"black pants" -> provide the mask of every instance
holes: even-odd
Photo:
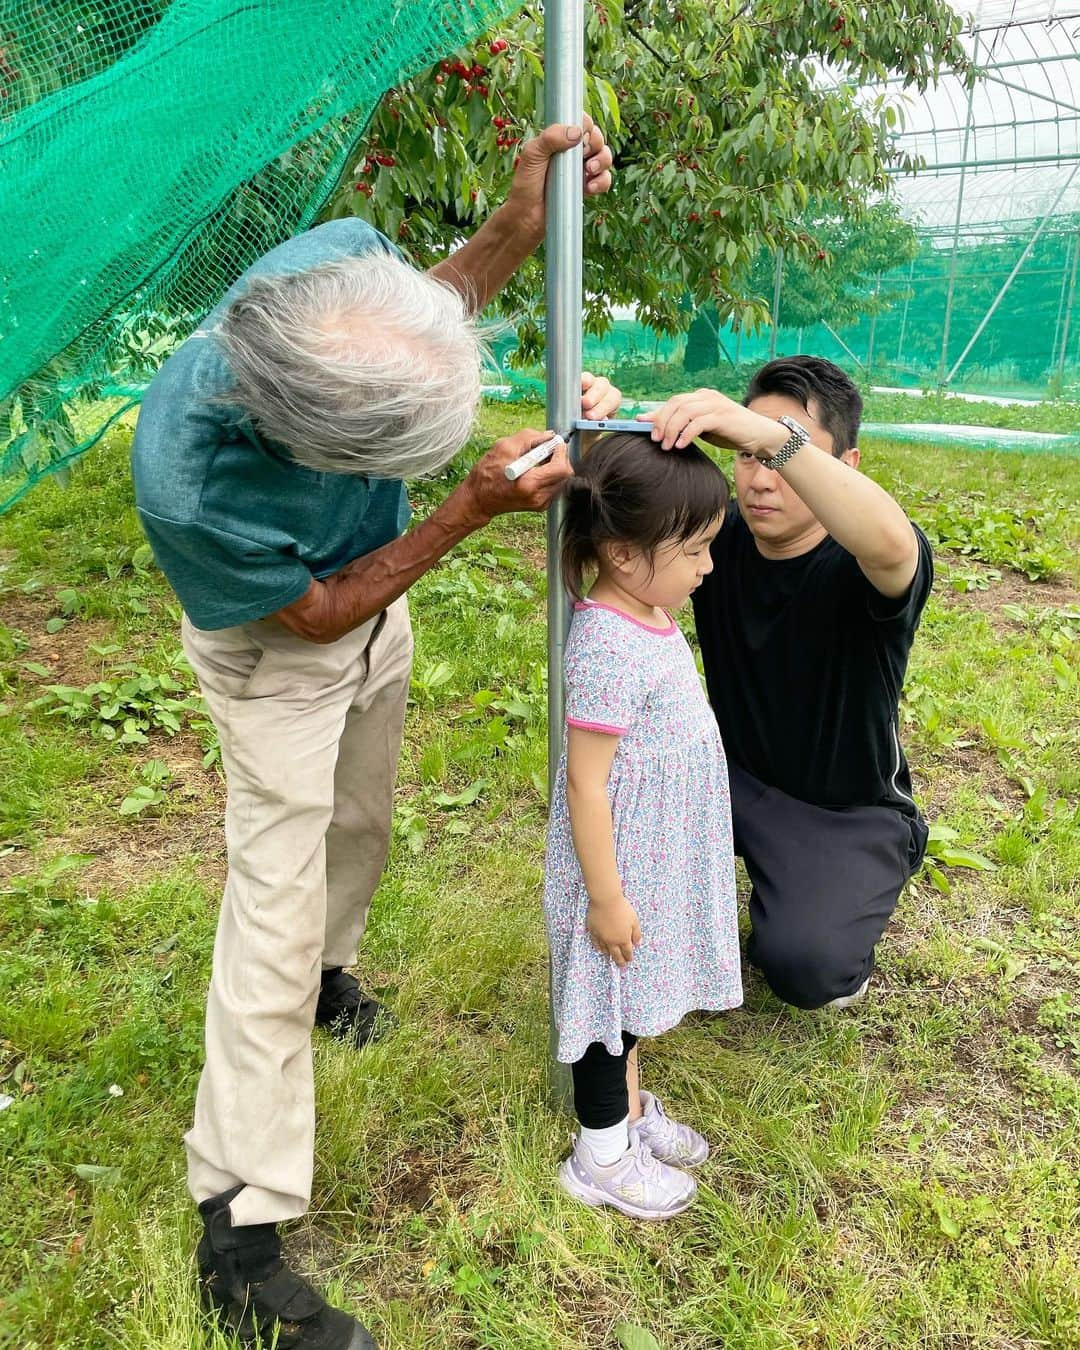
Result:
[[[736,854],[743,857],[752,886],[749,907],[752,930],[746,954],[780,999],[799,1008],[812,1009],[854,992],[873,970],[873,949],[883,932],[904,884],[921,862],[928,832],[923,818],[876,806],[832,810],[808,804],[767,786],[733,764],[729,766]]]
[[[587,1128],[606,1128],[626,1118],[629,1112],[629,1101],[626,1080],[627,1055],[636,1043],[636,1036],[623,1031],[623,1053],[619,1056],[611,1055],[600,1041],[592,1043],[581,1058],[571,1066],[573,1079],[575,1112],[581,1124]]]

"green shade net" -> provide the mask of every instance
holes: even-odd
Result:
[[[113,419],[134,404],[164,356],[202,319],[241,272],[261,254],[310,225],[350,161],[350,152],[384,92],[480,34],[516,7],[512,0],[54,0],[26,3],[0,0],[0,447],[0,512],[37,481],[83,454]]]

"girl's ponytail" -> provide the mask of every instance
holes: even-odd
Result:
[[[600,494],[593,478],[578,471],[564,484],[565,512],[562,530],[560,559],[564,583],[570,594],[577,600],[583,599],[584,573],[598,562],[595,539],[597,513],[602,507]]]

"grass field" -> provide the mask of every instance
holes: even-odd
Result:
[[[1078,867],[1080,863],[1078,461],[876,445],[866,465],[935,537],[939,576],[913,656],[903,717],[918,797],[935,828],[932,866],[907,889],[883,947],[870,999],[849,1014],[801,1013],[779,1004],[751,971],[742,1010],[693,1020],[643,1050],[644,1079],[714,1143],[698,1204],[677,1221],[649,1227],[573,1205],[553,1184],[570,1128],[547,1099],[546,969],[539,901],[545,801],[543,522],[509,517],[468,542],[413,590],[417,655],[392,854],[362,951],[361,977],[398,1010],[400,1031],[361,1055],[320,1037],[316,1049],[319,1122],[313,1212],[288,1232],[291,1257],[375,1329],[384,1347],[514,1350],[778,1350],[789,1347],[1056,1348],[1080,1345]],[[201,1015],[223,867],[223,792],[213,738],[179,649],[177,608],[140,539],[126,469],[128,430],[118,428],[63,489],[46,483],[0,522],[0,1101],[0,1317],[0,1346],[180,1350],[227,1343],[204,1332],[194,1297],[195,1216],[184,1188],[180,1135],[189,1121],[201,1054]],[[518,421],[544,425],[539,408],[487,410],[485,437]],[[418,493],[421,510],[445,489],[436,483]]]

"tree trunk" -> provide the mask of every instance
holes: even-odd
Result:
[[[697,310],[688,331],[683,364],[684,371],[691,373],[716,367],[719,362],[719,352],[717,340],[717,310],[711,306],[706,306]]]

